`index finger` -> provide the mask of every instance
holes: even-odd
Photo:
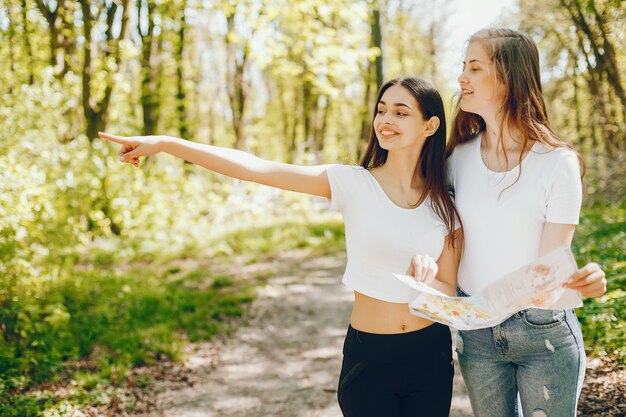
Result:
[[[109,140],[116,143],[124,145],[130,144],[130,140],[124,137],[112,135],[107,133],[102,132],[98,132],[99,137],[105,139]]]

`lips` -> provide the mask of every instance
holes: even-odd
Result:
[[[388,129],[383,129],[379,131],[380,135],[383,139],[388,139],[398,135],[399,133],[395,131]]]
[[[461,91],[462,96],[467,96],[473,94],[473,91],[470,90],[465,88],[462,88]]]

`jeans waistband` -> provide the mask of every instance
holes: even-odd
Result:
[[[472,296],[466,292],[459,286],[457,286],[457,291],[456,289],[457,296],[462,297],[467,297]],[[519,317],[521,318],[528,309],[523,309],[525,310],[521,310],[511,316],[512,317]]]

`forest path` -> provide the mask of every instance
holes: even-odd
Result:
[[[190,345],[183,364],[164,374],[171,376],[156,382],[149,394],[156,411],[141,416],[202,417],[224,416],[238,417],[340,417],[341,413],[336,400],[336,387],[341,364],[343,339],[346,332],[353,299],[352,292],[340,283],[345,264],[345,255],[310,257],[307,251],[289,251],[274,260],[223,271],[239,278],[268,275],[267,284],[258,288],[258,297],[252,304],[248,319],[232,335]],[[464,386],[457,366],[451,417],[464,417],[472,415]]]

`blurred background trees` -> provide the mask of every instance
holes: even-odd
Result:
[[[531,34],[538,40],[545,59],[544,68],[550,81],[547,85],[546,91],[555,123],[560,133],[590,156],[605,155],[616,158],[623,153],[626,147],[626,59],[621,52],[624,47],[626,29],[624,25],[626,17],[626,3],[619,1],[596,0],[592,1],[575,0],[541,1],[530,0],[521,2],[521,28]]]
[[[137,169],[117,163],[117,150],[95,138],[99,129],[127,135],[160,133],[185,137],[199,142],[240,148],[264,157],[298,163],[357,163],[368,135],[377,87],[385,80],[403,74],[416,74],[432,80],[451,104],[457,74],[442,56],[451,47],[461,57],[462,45],[449,45],[450,19],[456,12],[455,1],[367,0],[270,0],[0,0],[0,336],[0,379],[16,378],[2,389],[23,387],[46,378],[59,363],[89,355],[91,348],[71,352],[51,339],[50,332],[69,328],[73,319],[67,284],[78,294],[76,267],[106,267],[124,262],[235,253],[238,249],[222,238],[227,233],[322,218],[323,202],[225,179],[168,157],[149,158]],[[618,322],[624,281],[626,112],[626,2],[615,0],[521,0],[503,21],[529,33],[539,44],[548,110],[556,131],[582,153],[588,168],[586,208],[576,246],[580,262],[591,259],[603,262],[612,279],[612,297],[587,303],[583,319],[598,341],[611,340],[603,353],[623,358],[623,330]]]

